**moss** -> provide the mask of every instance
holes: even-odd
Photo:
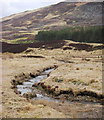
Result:
[[[57,79],[56,77],[55,82],[63,82],[63,79]]]

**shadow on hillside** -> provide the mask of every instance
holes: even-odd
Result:
[[[51,49],[55,49],[60,48],[65,45],[66,42],[61,40],[61,41],[50,42],[46,42],[32,43],[18,44],[12,44],[3,42],[1,43],[0,41],[0,43],[2,47],[2,49],[0,49],[0,52],[4,53],[5,52],[16,53],[20,53],[24,51],[28,48],[40,48]]]

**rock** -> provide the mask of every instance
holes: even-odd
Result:
[[[25,96],[27,100],[38,96],[36,94],[35,92],[30,93],[32,92],[29,92],[25,94]]]
[[[25,94],[24,92],[23,97],[26,97],[26,93]]]
[[[38,86],[37,83],[36,83],[31,86],[33,87],[37,87]]]
[[[18,94],[21,94],[21,91],[18,91]]]
[[[36,76],[32,73],[30,73],[30,76],[33,78]]]
[[[45,48],[45,45],[42,45],[42,48]]]
[[[24,81],[20,80],[16,82],[18,82],[18,85],[22,85],[24,83],[22,82]]]

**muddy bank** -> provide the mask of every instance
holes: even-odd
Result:
[[[77,102],[87,104],[91,104],[98,103],[103,104],[104,102],[104,96],[102,95],[97,95],[97,93],[89,91],[84,90],[79,92],[79,93],[75,95],[75,94],[72,90],[66,91],[61,90],[57,90],[58,88],[58,86],[52,87],[48,85],[43,85],[45,84],[41,82],[41,83],[34,84],[33,87],[35,87],[43,92],[41,93],[43,94],[47,93],[47,96],[52,97],[52,98],[60,100],[64,102],[66,101],[69,102]]]

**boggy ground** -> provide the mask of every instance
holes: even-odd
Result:
[[[83,91],[88,91],[88,93],[93,93],[96,95],[93,97],[99,96],[100,98],[103,96],[102,89],[102,59],[103,61],[102,55],[102,51],[101,49],[92,51],[80,50],[74,50],[73,46],[72,49],[62,50],[66,47],[69,47],[69,42],[66,42],[66,45],[61,48],[56,49],[48,48],[49,49],[41,48],[28,48],[28,50],[18,54],[7,53],[3,53],[2,56],[3,61],[2,62],[2,116],[6,118],[101,118],[102,116],[102,105],[98,104],[93,104],[77,103],[79,102],[73,103],[69,103],[63,102],[63,99],[60,103],[44,100],[34,100],[36,101],[30,100],[30,102],[29,102],[19,94],[16,94],[12,88],[12,86],[11,81],[17,77],[25,75],[28,79],[32,76],[30,75],[35,75],[47,68],[58,66],[55,70],[51,72],[48,78],[41,81],[40,83],[44,83],[45,87],[50,86],[49,88],[54,88],[56,87],[55,93],[57,96],[60,91],[69,91],[71,90],[75,98],[78,94],[82,93],[87,93]],[[59,61],[63,60],[67,62],[66,63],[62,63]],[[28,56],[26,57],[22,57],[24,56]],[[33,56],[32,57],[28,57],[29,56]],[[96,46],[96,44],[93,45]]]

